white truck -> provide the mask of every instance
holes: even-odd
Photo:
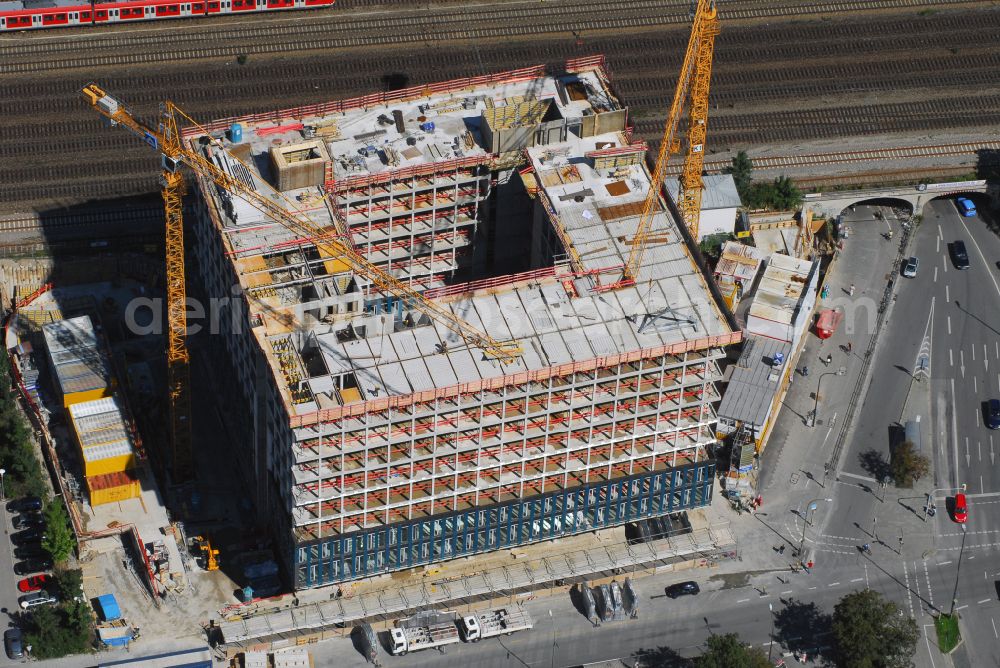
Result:
[[[479,640],[505,634],[509,635],[517,631],[530,629],[534,626],[530,616],[524,609],[517,607],[506,607],[462,617],[459,622],[459,626],[463,639],[467,642],[478,642]]]
[[[437,649],[444,654],[447,646],[460,642],[459,632],[456,626],[457,613],[451,611],[447,612],[424,612],[407,619],[397,620],[394,628],[390,629],[391,653],[396,656],[401,656],[411,652],[426,649]]]

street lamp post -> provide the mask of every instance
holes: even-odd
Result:
[[[774,625],[773,608],[773,604],[769,603],[768,605],[770,613],[771,623],[771,628],[769,636],[769,644],[768,661],[770,665],[772,655],[774,640]]]
[[[810,512],[816,509],[819,501],[825,501],[829,503],[834,500],[831,498],[817,498],[810,501],[807,505],[807,509],[805,514],[803,517],[803,529],[798,552],[798,557],[801,561],[803,555],[804,543],[806,536],[806,528],[809,523],[809,518]]]
[[[817,389],[815,395],[815,399],[814,408],[811,415],[808,419],[809,424],[806,426],[815,427],[818,420],[818,411],[821,388],[823,378],[830,375],[842,376],[846,374],[846,367],[840,366],[836,371],[821,373],[817,382]]]
[[[0,500],[5,500],[5,492],[3,483],[3,479],[6,472],[6,470],[0,467]]]

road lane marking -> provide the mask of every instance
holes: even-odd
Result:
[[[943,234],[942,229],[940,224],[938,224],[938,239],[939,243],[943,238]]]
[[[933,591],[931,585],[928,566],[927,561],[923,561],[926,580],[926,587],[928,591],[928,600],[933,608],[934,607],[933,596]]]
[[[954,472],[955,480],[957,480],[958,474],[958,450],[957,427],[957,411],[955,405],[955,380],[950,378],[951,402],[952,428],[952,439],[954,455]]]
[[[831,587],[838,586],[842,583],[838,582],[836,582],[828,584],[828,587]]]
[[[946,303],[950,303],[950,293],[949,286],[947,285],[945,286],[946,290],[946,294],[945,295],[946,299]]]
[[[851,582],[852,583],[863,581],[864,578],[854,578],[856,579],[852,579]]]
[[[990,451],[991,465],[995,465],[995,459],[994,446],[993,437],[991,433],[990,438]]]
[[[979,461],[982,461],[982,452],[981,441],[977,441],[978,457]],[[978,416],[978,411],[977,414]]]
[[[993,627],[995,638],[1000,638],[1000,634],[998,634],[996,625],[994,620],[991,616],[991,623]]]
[[[910,586],[907,562],[903,560],[904,572],[904,581],[907,594],[907,600],[910,611],[911,618],[915,618],[913,602],[913,592]]]
[[[841,472],[839,475],[842,477],[848,477],[857,479],[862,480],[873,483],[879,482],[872,477],[864,476],[847,472]]]
[[[940,245],[941,239],[939,236],[936,240],[936,252],[939,253],[940,253]]]
[[[956,611],[961,610],[969,607],[967,606],[969,605],[964,605],[956,608]]]
[[[928,631],[928,627],[932,629],[935,628],[933,624],[924,624],[923,627],[923,634],[924,636],[928,654],[927,655],[930,660],[931,668],[936,668],[936,665],[933,659],[933,652],[930,643],[930,638],[932,634]]]
[[[971,233],[963,217],[959,217],[959,221],[962,225],[977,251],[984,266],[989,264],[984,254],[978,244],[975,238]],[[995,287],[997,294],[1000,295],[1000,287],[992,271],[987,271],[988,274]]]
[[[947,273],[948,269],[948,264],[946,259],[942,255],[942,262],[944,270],[944,273]]]
[[[937,277],[938,275],[938,268],[934,266],[934,270],[933,281],[936,283],[938,279]]]
[[[788,594],[793,593],[793,590],[788,590],[780,592],[781,595],[785,595]]]
[[[862,565],[864,565],[865,579],[865,583],[866,589],[870,589],[867,561]]]
[[[974,412],[976,417],[975,416],[976,422],[976,426],[979,427],[979,412],[980,412],[977,408]]]
[[[975,346],[972,346],[971,351],[972,356],[972,360],[974,361],[976,360],[975,355]]]
[[[951,315],[947,316],[947,326],[948,334],[950,335],[952,334],[951,321],[950,316]]]
[[[982,474],[980,478],[981,488],[981,493],[984,493],[985,491],[983,478]],[[974,557],[969,557],[972,558]]]
[[[953,350],[949,347],[949,356],[950,366],[954,366]],[[998,374],[998,383],[1000,383],[1000,374]]]
[[[978,386],[977,377],[973,376],[974,384],[974,393],[978,394]],[[977,427],[979,424],[978,419],[979,421],[978,414],[979,412],[977,410]]]
[[[950,560],[942,562],[938,562],[938,566],[945,566],[950,564],[953,562]],[[959,534],[950,534],[953,535],[961,535]]]
[[[988,602],[992,600],[993,599],[988,598],[986,599],[984,599],[978,602],[980,605]]]
[[[995,343],[996,351],[996,358],[1000,359],[1000,341],[996,341]]]
[[[984,356],[983,354],[984,362],[985,360],[988,364],[988,359],[987,348],[986,344],[983,344],[984,352]]]
[[[737,603],[741,603],[749,601],[750,599],[746,598],[748,599],[741,599],[737,601]]]

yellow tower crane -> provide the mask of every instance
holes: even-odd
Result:
[[[697,243],[703,182],[702,177],[709,105],[708,101],[715,37],[721,32],[715,0],[698,0],[694,13],[692,29],[653,171],[651,185],[645,201],[636,234],[631,243],[631,249],[619,281],[603,289],[613,289],[634,284],[648,243],[655,242],[650,233],[651,222],[659,208],[658,201],[670,155],[678,153],[681,147],[678,131],[685,101],[690,98],[685,154],[680,183],[680,195],[677,203],[684,225]]]
[[[153,128],[138,120],[126,107],[95,84],[83,87],[83,95],[94,109],[113,124],[124,127],[160,152],[163,171],[163,194],[166,210],[167,263],[170,389],[175,477],[190,476],[190,407],[188,355],[184,342],[186,327],[182,213],[183,177],[179,170],[182,165],[246,201],[273,220],[331,257],[341,260],[352,271],[368,280],[374,288],[420,311],[460,337],[468,344],[481,348],[486,355],[507,364],[512,363],[522,352],[517,341],[497,341],[473,327],[443,306],[432,301],[371,263],[338,238],[335,231],[321,228],[276,191],[266,196],[225,172],[203,156],[184,146],[178,130],[178,116],[208,135],[207,131],[171,102],[162,104],[159,127]],[[230,153],[230,159],[243,163]],[[225,151],[220,141],[216,146]]]

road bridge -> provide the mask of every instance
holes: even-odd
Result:
[[[1000,198],[1000,188],[989,184],[984,180],[958,182],[925,184],[820,193],[811,193],[804,196],[803,206],[809,207],[815,215],[828,218],[833,218],[839,215],[849,206],[875,201],[896,200],[918,214],[926,203],[935,199],[962,194],[981,201],[986,198],[995,204]]]

